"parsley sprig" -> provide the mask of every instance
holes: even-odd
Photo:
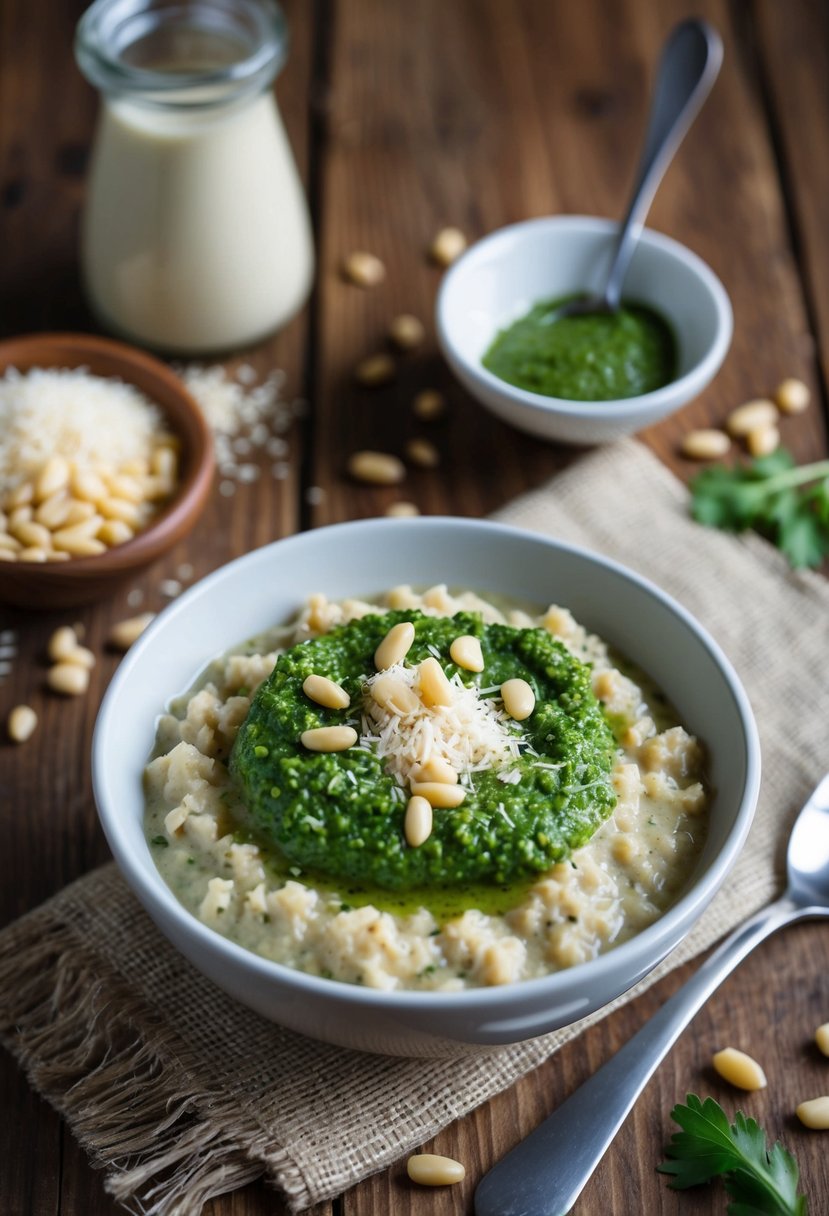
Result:
[[[751,528],[763,534],[781,549],[793,567],[817,566],[829,552],[829,459],[798,467],[789,452],[782,448],[771,454],[736,466],[713,466],[702,471],[691,482],[693,516],[701,523],[731,531],[740,531]]]
[[[806,1198],[798,1193],[799,1171],[795,1159],[777,1141],[769,1151],[764,1132],[754,1120],[737,1111],[733,1125],[719,1104],[712,1098],[702,1100],[694,1094],[687,1094],[686,1105],[678,1104],[670,1115],[683,1130],[674,1134],[666,1152],[670,1159],[657,1167],[661,1172],[673,1175],[672,1188],[683,1189],[706,1182],[719,1175],[723,1176],[726,1189],[732,1201],[727,1210],[730,1216],[807,1216]]]

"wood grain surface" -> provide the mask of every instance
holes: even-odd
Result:
[[[263,476],[226,498],[217,492],[192,536],[118,597],[77,614],[99,659],[87,697],[64,702],[43,689],[45,641],[63,615],[6,612],[0,626],[17,630],[19,652],[0,690],[0,718],[19,701],[36,706],[39,731],[23,748],[0,743],[0,923],[8,922],[108,857],[90,795],[89,748],[96,707],[118,661],[104,646],[111,622],[132,614],[127,591],[141,591],[143,610],[163,607],[162,583],[191,565],[188,582],[255,546],[305,527],[380,514],[397,498],[413,499],[423,512],[481,516],[554,474],[578,453],[518,434],[484,413],[452,382],[438,355],[430,322],[440,272],[425,255],[436,229],[454,223],[474,239],[507,222],[560,211],[619,216],[633,176],[655,58],[667,30],[689,10],[677,0],[289,0],[292,52],[276,92],[312,204],[320,264],[312,303],[280,336],[241,356],[262,372],[283,369],[287,400],[302,402],[289,433],[288,477]],[[691,469],[676,453],[679,438],[694,425],[719,422],[739,401],[769,392],[784,375],[801,375],[814,390],[816,407],[783,423],[784,440],[801,460],[826,453],[826,378],[829,371],[829,160],[829,7],[820,0],[702,0],[693,7],[722,31],[727,53],[719,82],[660,190],[649,222],[695,249],[723,279],[736,310],[734,344],[719,377],[699,399],[642,438],[683,478]],[[829,1091],[829,1064],[812,1045],[813,1027],[829,1018],[829,935],[821,925],[803,925],[766,942],[705,1006],[655,1076],[574,1209],[577,1216],[699,1216],[726,1211],[720,1186],[676,1195],[654,1170],[671,1131],[669,1110],[690,1090],[711,1094],[731,1109],[739,1104],[796,1152],[813,1216],[829,1210],[827,1140],[800,1127],[792,1113],[799,1099]],[[82,4],[74,0],[0,0],[0,335],[55,328],[94,330],[78,281],[75,239],[97,99],[75,69],[70,46]],[[472,1212],[472,1192],[482,1173],[625,1041],[695,969],[690,963],[591,1029],[524,1080],[423,1147],[463,1159],[468,1177],[460,1187],[426,1192],[408,1184],[403,1162],[315,1210],[315,1216],[441,1216]],[[0,1213],[4,1216],[114,1216],[118,1211],[70,1134],[6,1054],[0,1054]],[[443,457],[438,470],[412,470],[402,489],[355,486],[343,473],[348,452],[365,445],[398,451],[415,435],[433,438]],[[424,347],[399,359],[395,382],[371,391],[354,384],[356,360],[387,347],[387,322],[404,310],[421,316],[430,331]],[[710,1070],[711,1053],[729,1043],[755,1053],[770,1076],[768,1091],[738,1099]],[[276,1216],[286,1210],[273,1192],[260,1183],[209,1203],[208,1216]],[[358,247],[375,251],[388,266],[386,282],[367,292],[342,281],[341,259]],[[450,401],[446,420],[427,426],[412,417],[411,397],[422,387],[438,387]]]

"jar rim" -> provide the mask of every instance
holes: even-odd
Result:
[[[269,85],[287,60],[288,30],[282,10],[275,0],[199,0],[185,5],[178,0],[96,0],[81,17],[76,30],[75,53],[77,64],[88,81],[106,94],[127,94],[150,105],[191,109],[215,107],[237,99],[240,95],[261,90]],[[229,63],[186,71],[165,71],[129,62],[123,55],[146,35],[177,19],[185,19],[181,24],[234,38],[241,48],[246,42],[250,51]]]

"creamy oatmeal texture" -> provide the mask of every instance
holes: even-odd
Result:
[[[394,588],[378,604],[350,599],[339,604],[314,595],[295,622],[259,640],[256,649],[227,655],[212,663],[198,689],[179,699],[159,721],[155,757],[146,768],[147,832],[159,870],[182,903],[204,923],[263,956],[313,974],[382,989],[406,988],[450,991],[533,978],[590,959],[641,931],[670,906],[681,892],[704,842],[707,820],[702,746],[673,718],[661,695],[638,676],[619,671],[601,639],[587,633],[566,609],[554,606],[537,618],[517,609],[502,610],[468,592],[453,595],[440,585],[418,595],[407,587]],[[618,740],[612,775],[617,805],[588,842],[541,877],[518,884],[497,910],[471,892],[463,910],[442,911],[438,899],[431,910],[414,900],[356,898],[346,882],[315,882],[241,835],[232,811],[236,796],[226,762],[257,687],[270,674],[280,651],[366,614],[391,609],[417,609],[437,617],[479,611],[486,621],[547,630],[592,668],[592,688],[604,707]]]

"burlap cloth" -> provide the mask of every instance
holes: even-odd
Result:
[[[78,882],[0,934],[0,1032],[36,1087],[61,1111],[96,1163],[105,1167],[107,1189],[130,1206],[155,1215],[197,1214],[206,1200],[262,1175],[284,1192],[295,1211],[336,1194],[390,1163],[533,1068],[599,1015],[537,1041],[466,1059],[408,1061],[350,1053],[285,1031],[238,1006],[188,966],[155,930],[110,864]],[[829,764],[826,724],[826,661],[829,656],[829,584],[812,573],[793,573],[772,547],[752,535],[739,538],[703,529],[689,521],[685,489],[640,444],[630,440],[589,454],[544,488],[508,506],[498,518],[528,529],[582,543],[647,575],[691,609],[722,645],[745,684],[759,723],[764,763],[762,794],[752,835],[726,885],[687,940],[635,992],[698,952],[774,894],[780,883],[785,838],[793,815]]]

